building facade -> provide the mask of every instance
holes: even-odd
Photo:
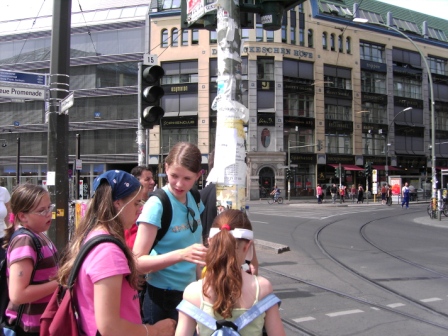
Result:
[[[286,192],[285,166],[292,169],[290,197],[314,197],[316,184],[366,185],[364,164],[371,161],[380,181],[386,181],[386,159],[390,175],[401,176],[417,188],[427,188],[431,173],[431,131],[436,135],[436,168],[448,167],[448,91],[447,48],[448,21],[374,1],[361,2],[357,15],[370,20],[364,25],[353,22],[355,0],[326,1],[309,0],[287,12],[280,31],[263,31],[259,15],[252,15],[253,28],[243,28],[240,35],[243,41],[240,97],[251,113],[246,127],[247,173],[247,198],[258,199],[263,189],[270,189],[275,183]],[[93,8],[82,13],[74,12],[72,18],[72,48],[70,89],[75,91],[75,105],[70,111],[70,138],[81,133],[82,145],[83,175],[87,194],[92,178],[106,169],[115,168],[129,169],[137,163],[137,63],[145,52],[158,55],[159,62],[165,70],[163,106],[165,113],[160,125],[147,132],[148,164],[161,173],[161,163],[175,142],[184,141],[196,143],[203,154],[204,171],[207,175],[207,156],[214,147],[216,131],[216,112],[211,107],[217,92],[217,32],[203,29],[181,29],[180,1],[122,1],[122,7],[103,9]],[[22,146],[22,178],[45,179],[46,145],[45,105],[36,102],[12,103],[4,100],[0,105],[1,136],[10,144],[20,135]],[[49,72],[48,40],[51,32],[47,30],[30,33],[3,33],[0,38],[10,54],[0,54],[0,68],[19,71]],[[15,147],[9,145],[0,149],[4,158],[0,164],[0,178],[12,184],[15,176]],[[421,55],[411,42],[384,26],[388,21],[418,44],[429,64],[434,86],[429,86],[428,73]],[[433,129],[431,123],[431,90],[434,95],[436,122]],[[76,15],[89,14],[93,21],[76,25]],[[131,8],[136,8],[133,17],[122,17]],[[334,175],[340,165],[344,170],[340,179]],[[70,154],[74,159],[74,140],[70,145]],[[20,47],[26,38],[28,50]],[[29,46],[30,36],[34,37],[33,48]]]

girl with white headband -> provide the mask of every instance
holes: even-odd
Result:
[[[235,320],[255,304],[273,291],[271,283],[265,278],[246,273],[241,267],[245,262],[253,248],[253,233],[251,223],[244,212],[230,209],[223,212],[215,218],[209,236],[209,247],[206,257],[207,270],[204,279],[191,283],[184,291],[183,298],[218,320],[224,319],[230,321]],[[278,305],[274,305],[244,328],[239,331],[242,336],[262,335],[264,325],[269,335],[284,336],[285,332],[280,317]],[[179,310],[179,318],[176,332],[177,336],[194,335],[197,325],[197,331],[200,336],[211,335],[213,331]]]

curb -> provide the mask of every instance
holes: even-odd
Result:
[[[280,254],[284,252],[290,251],[290,250],[289,246],[284,245],[271,242],[257,239],[255,239],[254,242],[256,247],[257,247],[264,250],[268,250],[277,254]]]

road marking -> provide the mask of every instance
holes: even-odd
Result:
[[[297,318],[292,320],[297,323],[298,323],[310,321],[315,320],[315,318],[311,317],[304,317],[302,318]]]
[[[422,302],[431,302],[440,301],[443,299],[439,298],[427,298],[429,299],[425,299],[419,300]]]
[[[399,303],[395,303],[387,305],[387,306],[391,308],[395,308],[405,306],[405,304]]]
[[[379,311],[380,309],[376,307],[371,307],[372,311],[373,310]]]
[[[259,221],[253,220],[251,220],[251,223],[256,223],[269,224],[268,222]]]
[[[359,313],[363,313],[364,311],[357,309],[355,310],[343,311],[337,312],[326,314],[326,315],[330,317],[334,317],[339,316],[352,314]]]

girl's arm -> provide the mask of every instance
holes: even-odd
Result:
[[[178,336],[193,336],[197,325],[196,320],[191,317],[183,312],[179,311],[178,322],[175,335]],[[188,301],[198,307],[200,306],[200,294],[202,290],[202,281],[197,281],[188,285],[184,291],[183,299]]]
[[[154,336],[170,336],[174,335],[175,325],[175,321],[171,319],[165,319],[153,325],[145,325],[132,323],[121,318],[120,314],[121,296],[116,294],[121,292],[123,275],[117,275],[106,278],[99,281],[94,284],[94,298],[95,320],[99,333],[104,336],[119,336],[126,335],[145,336],[149,335]]]
[[[54,292],[58,285],[56,280],[41,284],[30,285],[31,276],[33,271],[33,259],[27,258],[16,262],[11,265],[9,271],[9,282],[8,287],[10,299],[13,303],[17,305],[34,302],[52,294]]]
[[[183,249],[174,250],[170,252],[161,255],[153,256],[148,255],[157,234],[157,227],[148,223],[140,222],[138,228],[137,234],[133,250],[134,254],[137,259],[137,268],[139,272],[144,273],[156,272],[160,270],[182,261],[192,262],[201,266],[205,266],[205,261],[204,261],[207,248],[200,244],[194,244]]]
[[[265,322],[265,327],[268,335],[284,336],[286,335],[284,329],[281,319],[279,311],[279,305],[276,304],[266,311]],[[264,298],[264,297],[273,292],[272,286],[270,282],[266,279],[262,277],[258,277],[260,288],[260,298]]]

